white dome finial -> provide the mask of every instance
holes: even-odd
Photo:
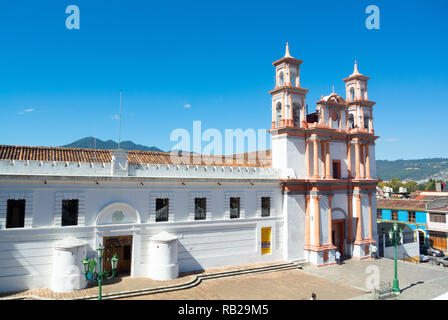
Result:
[[[358,72],[357,62],[355,59],[354,70],[352,75],[360,75],[359,70]]]
[[[288,42],[286,43],[286,47],[285,56],[283,57],[291,57],[289,50],[289,46]]]

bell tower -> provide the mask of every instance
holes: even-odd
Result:
[[[307,126],[306,117],[306,95],[309,90],[302,88],[300,81],[300,68],[302,61],[291,56],[288,43],[286,43],[286,48],[284,57],[274,62],[275,70],[275,88],[269,92],[272,96],[272,124],[270,132],[272,137],[272,167],[282,169],[285,173],[285,178],[291,178],[305,177],[306,173],[303,164],[305,161],[305,134]]]
[[[284,57],[272,63],[276,67],[275,72],[275,89],[269,92],[272,96],[272,128],[291,127],[298,128],[303,127],[303,121],[306,121],[306,94],[309,90],[301,88],[300,81],[300,65],[304,62],[291,56],[288,43],[286,43],[286,48]]]
[[[372,108],[375,103],[368,100],[367,82],[370,78],[359,73],[357,63],[357,61],[355,61],[353,73],[348,77],[342,80],[346,83],[346,100],[348,107],[349,118],[348,119],[348,130],[355,129],[373,134]]]

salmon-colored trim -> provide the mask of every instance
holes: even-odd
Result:
[[[335,196],[331,195],[329,195],[327,196],[328,200],[328,238],[328,243],[329,245],[333,245],[332,240],[332,222],[333,224],[332,217],[332,198]]]
[[[352,219],[353,221],[352,203],[352,194],[350,193],[351,194],[347,194],[348,202],[348,239],[349,243],[352,242],[353,236],[353,226]]]
[[[314,245],[317,247],[321,246],[320,245],[320,200],[323,196],[313,196],[314,204]]]
[[[305,196],[306,200],[306,204],[305,221],[305,246],[311,245],[310,244],[310,196],[308,195]]]
[[[316,246],[317,245],[311,245],[311,244],[307,246],[305,244],[304,250],[314,251],[315,252],[319,252],[327,250],[332,250],[337,249],[337,247],[333,245],[328,244]]]
[[[355,243],[361,241],[362,239],[362,207],[361,202],[362,194],[354,194],[354,196],[356,200],[357,219],[357,231],[356,236]]]

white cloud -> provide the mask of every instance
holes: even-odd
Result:
[[[383,138],[385,139],[381,139],[385,142],[396,142],[400,140],[397,138]]]
[[[29,108],[25,109],[17,114],[22,115],[24,115],[26,113],[30,113],[35,111],[35,109],[33,108]]]
[[[119,115],[115,114],[116,115],[110,116],[111,121],[112,120],[119,120],[120,119]]]
[[[184,105],[184,108],[188,109],[191,108],[191,104],[188,104],[188,103]]]

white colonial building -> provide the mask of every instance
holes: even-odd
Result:
[[[179,163],[170,153],[156,152],[98,150],[44,147],[0,146],[0,292],[32,288],[49,287],[56,291],[68,291],[86,287],[81,261],[85,256],[92,257],[100,244],[105,246],[104,261],[106,268],[114,252],[120,256],[118,272],[135,277],[149,277],[160,280],[173,279],[180,272],[264,262],[306,260],[317,266],[333,264],[336,250],[348,257],[359,259],[370,257],[370,244],[376,240],[376,209],[375,136],[373,131],[372,102],[367,99],[367,78],[359,73],[356,66],[353,74],[346,78],[347,99],[333,93],[317,102],[317,113],[306,113],[306,95],[308,91],[300,86],[300,60],[290,57],[288,46],[284,57],[276,62],[276,86],[272,92],[272,150],[254,162],[225,161],[218,165],[210,165],[210,160],[222,158],[191,155],[191,164]]]

